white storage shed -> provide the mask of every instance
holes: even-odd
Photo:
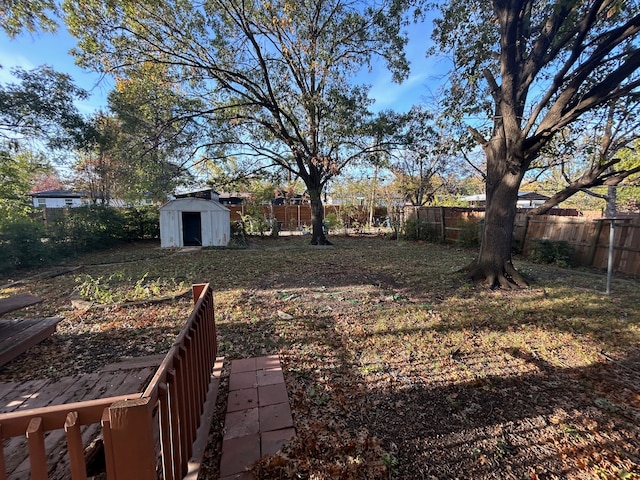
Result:
[[[160,207],[160,227],[161,247],[208,246],[227,246],[230,239],[230,211],[217,201],[189,197],[172,200]]]

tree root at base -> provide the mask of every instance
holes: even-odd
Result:
[[[525,288],[529,286],[528,282],[519,274],[510,261],[505,262],[502,268],[489,268],[480,266],[475,259],[472,263],[460,270],[467,271],[467,277],[474,282],[479,282],[483,281],[490,288],[514,289],[515,288]]]

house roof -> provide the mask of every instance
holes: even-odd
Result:
[[[217,191],[211,188],[204,188],[206,189],[201,189],[185,191],[175,192],[174,195],[176,198],[180,198],[193,197],[211,199],[212,196],[218,195]]]
[[[83,194],[75,192],[68,190],[62,190],[59,189],[55,190],[49,190],[36,192],[29,195],[36,198],[83,198],[84,196]]]
[[[550,197],[543,195],[540,194],[536,192],[521,192],[517,195],[520,199],[533,200],[548,200]]]

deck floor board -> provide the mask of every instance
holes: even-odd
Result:
[[[48,379],[0,384],[0,413],[7,413],[22,409],[32,409],[51,405],[76,402],[132,393],[142,392],[156,370],[155,366],[135,367],[141,361],[132,361],[130,369],[125,362],[118,370],[54,379]],[[63,479],[69,477],[68,464],[66,453],[66,439],[63,429],[46,433],[45,441],[50,479]],[[27,478],[30,467],[25,437],[15,437],[4,440],[4,449],[7,473],[10,480]],[[100,425],[83,426],[83,440],[86,447],[100,435]],[[143,364],[150,365],[160,362],[153,360]]]
[[[20,294],[9,297],[0,299],[0,316],[7,313],[34,305],[43,301],[43,298],[34,295],[28,294]]]
[[[30,348],[46,339],[54,333],[57,325],[62,319],[57,317],[50,317],[46,318],[17,319],[9,320],[0,320],[0,367],[8,363],[21,354],[25,352]]]

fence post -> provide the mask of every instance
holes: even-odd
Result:
[[[615,254],[615,219],[613,216],[610,220],[609,240],[608,251],[607,273],[606,292],[607,295],[611,294],[611,284],[613,273],[614,268]]]
[[[442,242],[446,242],[446,228],[445,213],[445,209],[441,205],[440,210],[440,218],[441,238]]]
[[[595,221],[597,222],[596,229],[593,239],[591,243],[590,248],[588,260],[588,266],[592,267],[595,259],[596,254],[599,241],[599,238],[601,234],[604,222],[604,219],[599,219]]]
[[[152,411],[153,405],[150,397],[115,402],[109,409],[109,413],[112,462],[116,480],[156,480],[156,453],[154,440]]]
[[[525,253],[525,249],[527,241],[527,235],[529,224],[530,218],[528,214],[525,214],[524,219],[524,226],[522,234],[521,252],[519,253],[523,254]]]

